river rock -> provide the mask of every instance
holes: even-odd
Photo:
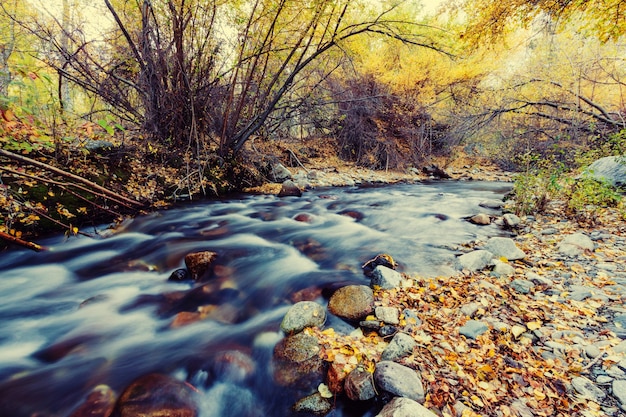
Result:
[[[305,381],[306,385],[316,385],[315,382],[322,379],[324,372],[323,360],[319,357],[320,347],[317,338],[303,333],[298,333],[287,337],[278,342],[274,349],[274,377],[277,383],[282,386],[289,386],[301,381]]]
[[[582,254],[586,251],[594,251],[595,245],[591,239],[587,236],[581,233],[575,233],[565,237],[558,246],[558,251],[563,254],[567,256],[577,256]]]
[[[373,286],[378,286],[384,289],[392,289],[400,286],[403,279],[402,274],[396,271],[385,266],[379,265],[372,271],[370,284],[373,288]]]
[[[195,390],[188,384],[163,374],[148,374],[137,379],[130,384],[119,397],[112,416],[117,417],[133,417],[137,416],[148,417],[159,417],[163,416],[180,417],[193,417],[198,416]]]
[[[500,209],[504,206],[504,202],[500,200],[484,200],[479,203],[480,208],[481,207],[493,209]]]
[[[256,372],[256,362],[250,355],[240,350],[234,350],[218,351],[211,359],[205,367],[215,379],[235,384],[242,384],[252,379]]]
[[[287,180],[293,179],[292,173],[281,163],[277,163],[272,165],[271,172],[274,182],[281,183]]]
[[[514,241],[510,238],[500,237],[493,237],[488,240],[483,249],[491,252],[494,256],[499,258],[502,257],[508,260],[516,260],[525,258],[525,253],[520,249],[516,245]]]
[[[481,270],[485,268],[492,263],[493,254],[486,250],[476,250],[462,255],[457,258],[457,268],[463,270],[476,271]]]
[[[332,403],[328,399],[323,397],[319,392],[315,392],[317,393],[312,394],[297,401],[293,407],[293,410],[296,412],[308,413],[319,416],[323,416],[327,414],[331,411],[332,407]]]
[[[361,268],[362,268],[364,275],[371,278],[373,272],[376,267],[380,266],[384,266],[391,269],[396,269],[397,265],[391,256],[387,254],[377,254],[374,258],[369,260],[363,264]]]
[[[514,275],[516,271],[514,267],[508,263],[498,260],[494,260],[494,267],[491,273],[492,276],[499,277],[510,276]]]
[[[364,285],[348,285],[337,290],[330,298],[328,304],[328,310],[335,315],[350,320],[360,320],[373,312],[374,306],[374,298],[372,289]]]
[[[111,388],[105,385],[98,385],[88,395],[84,402],[72,413],[70,417],[109,417],[111,414],[115,405],[115,393]]]
[[[610,156],[602,158],[595,161],[584,171],[583,175],[603,181],[607,181],[614,186],[621,186],[626,185],[626,166],[624,156]]]
[[[510,284],[511,288],[518,292],[522,294],[529,294],[534,287],[536,285],[532,282],[524,279],[515,279]]]
[[[392,361],[381,361],[376,366],[374,374],[374,381],[379,388],[395,396],[410,398],[415,401],[423,402],[425,398],[424,390],[420,376],[416,371],[410,368]]]
[[[597,403],[601,403],[604,398],[606,397],[606,393],[601,389],[596,386],[592,381],[587,378],[583,377],[574,377],[571,382],[573,387],[576,392],[587,399],[591,400]]]
[[[373,377],[371,373],[361,367],[357,367],[348,374],[344,381],[344,389],[347,396],[354,401],[365,401],[374,398],[376,395],[376,391],[374,386]]]
[[[614,380],[612,384],[612,391],[613,395],[618,401],[622,410],[626,411],[626,380]]]
[[[295,304],[287,311],[280,326],[283,331],[288,334],[298,333],[307,327],[321,327],[326,320],[326,312],[323,306],[311,301],[303,301]]]
[[[480,213],[471,217],[469,220],[472,223],[478,225],[488,225],[491,223],[491,219],[489,215],[484,213]]]
[[[396,397],[386,404],[376,417],[436,417],[437,415],[417,402],[407,398]]]
[[[170,281],[178,282],[183,281],[190,279],[191,279],[191,277],[187,269],[183,268],[179,268],[181,269],[177,269],[171,273],[168,279]]]
[[[282,184],[281,188],[278,194],[279,197],[291,196],[295,196],[299,197],[303,194],[301,190],[295,182],[291,180],[287,180],[282,183]]]
[[[377,319],[385,323],[393,325],[398,325],[400,321],[399,320],[399,310],[394,307],[384,307],[380,306],[375,308],[375,315]]]
[[[460,334],[472,339],[475,339],[482,334],[486,332],[489,328],[487,324],[481,321],[475,320],[468,320],[465,325],[461,326],[459,329]]]
[[[398,332],[389,343],[382,353],[381,360],[396,361],[404,357],[408,356],[412,354],[415,347],[417,347],[417,343],[412,337],[405,333]]]
[[[217,258],[217,253],[210,251],[201,251],[203,252],[198,252],[187,254],[184,259],[185,264],[189,272],[191,279],[196,281],[202,279],[211,272],[214,260]]]
[[[505,226],[505,227],[513,229],[519,227],[521,224],[521,219],[516,215],[512,213],[507,213],[503,215],[502,219]]]

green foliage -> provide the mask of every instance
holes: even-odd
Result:
[[[563,196],[565,197],[568,209],[573,213],[591,210],[592,212],[598,208],[605,207],[617,207],[622,200],[622,195],[610,184],[604,181],[599,181],[589,177],[584,176],[580,178],[567,180],[568,186],[563,189]]]
[[[515,195],[515,205],[514,209],[517,214],[529,214],[543,211],[551,198],[561,190],[562,186],[559,180],[563,174],[564,170],[564,165],[553,160],[549,159],[543,159],[539,154],[532,152],[528,152],[519,156],[519,163],[527,168],[521,173],[517,174],[514,178],[513,194]]]

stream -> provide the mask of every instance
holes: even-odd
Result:
[[[327,303],[327,292],[349,283],[370,284],[361,271],[361,264],[380,253],[390,253],[404,272],[426,276],[450,275],[454,269],[455,245],[504,233],[495,226],[475,226],[463,218],[481,212],[498,213],[478,206],[482,200],[500,199],[511,188],[507,183],[437,181],[415,184],[319,189],[306,192],[301,198],[260,195],[233,196],[225,200],[201,201],[126,221],[114,234],[102,225],[95,237],[51,237],[39,242],[51,250],[39,253],[18,248],[0,253],[0,416],[68,417],[94,387],[105,383],[119,394],[133,379],[151,372],[165,373],[190,382],[199,389],[202,398],[200,417],[235,416],[292,416],[291,406],[301,396],[311,394],[276,385],[272,378],[271,362],[273,347],[282,336],[278,327],[286,311],[301,294],[320,294],[315,301]],[[218,255],[208,292],[193,292],[198,283],[168,281],[172,271],[184,267],[184,256],[197,251],[215,251]],[[254,363],[245,378],[232,378],[217,365],[226,352],[241,352]],[[331,416],[375,416],[374,404],[359,405],[339,399]],[[196,311],[199,305],[207,309],[208,318],[183,326],[171,325],[179,312]],[[328,326],[347,326],[336,318],[329,318]]]

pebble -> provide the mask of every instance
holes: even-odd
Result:
[[[489,328],[487,324],[481,321],[473,320],[469,320],[467,323],[459,328],[459,332],[460,334],[472,339],[475,339],[482,334],[486,332]]]

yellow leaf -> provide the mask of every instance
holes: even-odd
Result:
[[[542,325],[542,322],[538,320],[536,321],[534,321],[526,323],[526,327],[530,330],[535,330],[539,329]]]
[[[333,395],[329,388],[326,384],[322,383],[320,383],[318,387],[318,391],[323,398],[331,398],[334,396]]]
[[[480,407],[484,407],[484,404],[480,398],[476,395],[472,395],[470,398],[474,404]]]
[[[535,388],[533,391],[534,397],[538,400],[540,401],[545,399],[546,397],[546,396],[539,388]]]

